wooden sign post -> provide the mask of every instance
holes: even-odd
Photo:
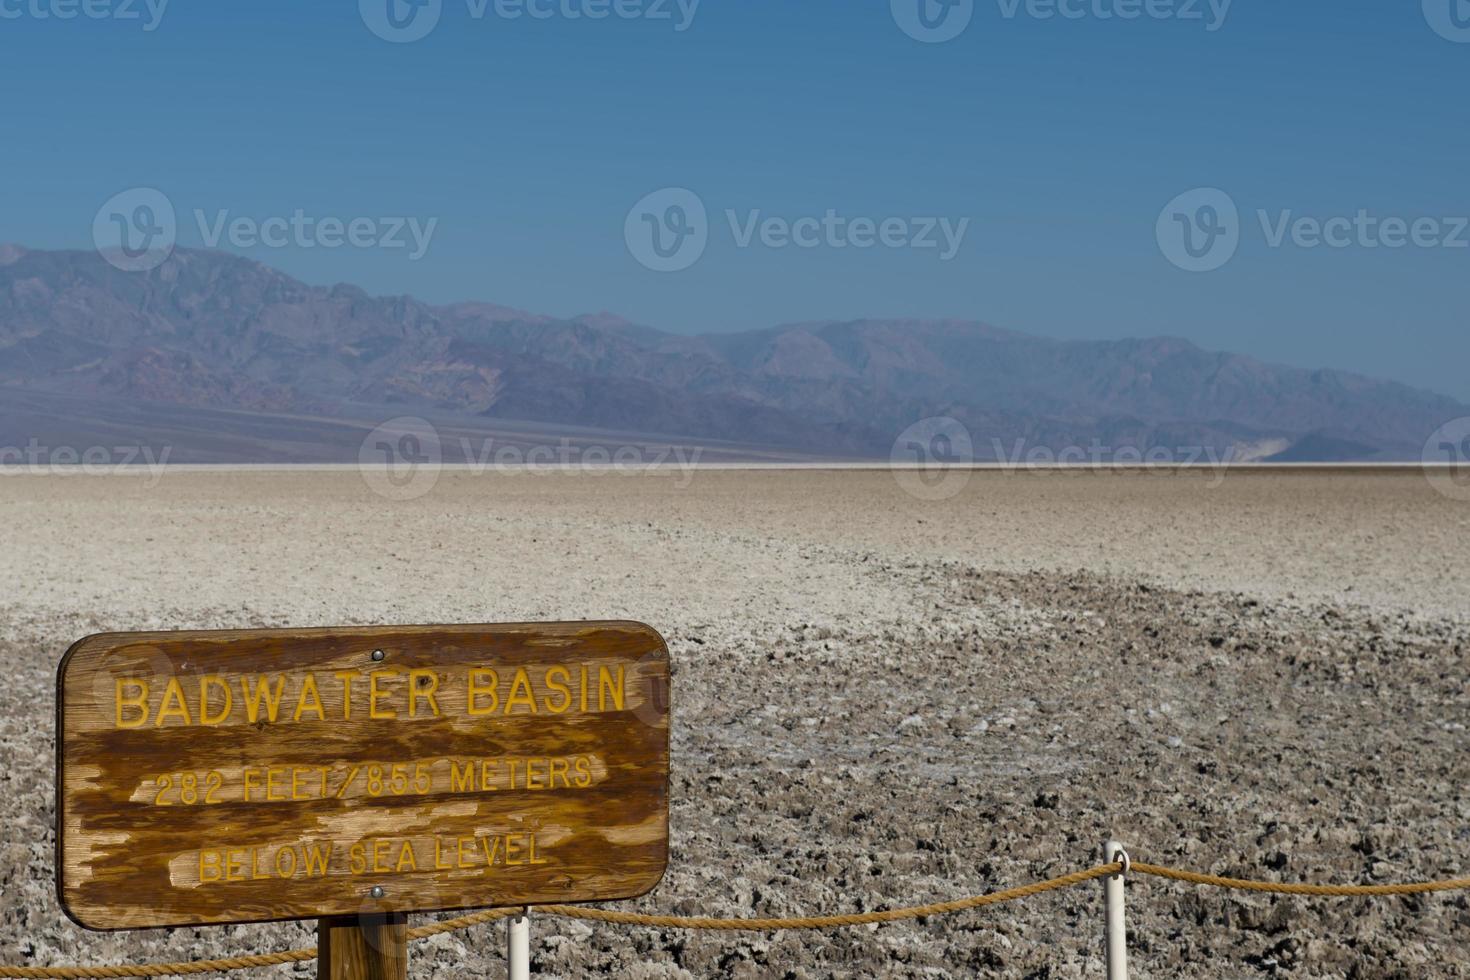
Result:
[[[650,891],[665,872],[668,837],[669,663],[663,638],[640,623],[584,623],[118,634],[88,637],[68,651],[58,678],[58,876],[62,907],[82,927],[105,930],[321,918],[321,977],[404,976],[403,919],[410,912],[627,899]]]
[[[321,920],[318,927],[318,980],[407,980],[406,916],[388,916]]]

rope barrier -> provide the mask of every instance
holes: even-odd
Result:
[[[536,906],[537,913],[569,918],[585,919],[625,925],[731,931],[771,931],[793,929],[837,928],[918,918],[926,916],[952,913],[1025,898],[1120,872],[1121,863],[1112,863],[1027,885],[958,900],[890,910],[832,916],[782,918],[715,918],[645,915],[576,906]]]
[[[234,957],[202,961],[149,964],[133,966],[53,967],[0,967],[0,977],[22,980],[108,980],[115,978],[176,976],[194,975],[281,965],[312,960],[317,956],[316,947],[259,955]]]
[[[1174,869],[1134,861],[1131,869],[1137,873],[1190,883],[1230,889],[1281,894],[1329,897],[1378,896],[1405,895],[1444,891],[1470,889],[1470,879],[1452,879],[1439,881],[1375,885],[1322,885],[1266,882],[1232,878]]]
[[[1126,872],[1227,889],[1304,896],[1335,897],[1406,895],[1470,889],[1470,878],[1378,885],[1327,885],[1257,881],[1199,873],[1133,861],[1126,865],[1118,861],[1017,887],[951,901],[872,912],[809,917],[773,918],[722,918],[652,915],[566,905],[535,906],[537,914],[625,925],[719,931],[766,931],[837,928],[914,919],[959,912],[1017,900]],[[182,976],[274,966],[312,960],[318,955],[315,947],[258,955],[189,962],[160,963],[130,966],[53,967],[0,966],[0,980],[112,980],[116,978]],[[408,940],[419,940],[521,915],[521,908],[482,911],[407,930]]]

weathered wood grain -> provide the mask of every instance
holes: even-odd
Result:
[[[403,915],[323,919],[318,925],[318,980],[407,980],[407,921]]]
[[[618,899],[644,894],[660,880],[667,860],[669,669],[666,646],[655,631],[638,623],[579,623],[126,634],[89,636],[67,652],[58,677],[58,877],[63,907],[88,929],[118,929]]]

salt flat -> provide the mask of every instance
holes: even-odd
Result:
[[[0,660],[11,682],[0,687],[0,962],[40,964],[219,955],[311,941],[304,926],[277,926],[96,936],[66,923],[52,894],[52,671],[69,642],[95,630],[606,618],[642,619],[665,633],[675,661],[673,858],[667,879],[639,909],[735,914],[844,911],[955,897],[1083,867],[1111,832],[1141,859],[1250,877],[1371,882],[1470,873],[1467,657],[1470,635],[1470,505],[1437,494],[1418,472],[975,473],[954,497],[923,501],[885,472],[712,470],[680,475],[443,473],[429,494],[399,503],[377,495],[355,471],[1,477]],[[1101,970],[1099,889],[1088,887],[997,911],[830,935],[705,935],[538,922],[539,969],[560,976],[1084,976]],[[1131,897],[1138,976],[1470,976],[1466,903],[1455,896],[1373,902],[1276,901],[1145,881]],[[487,929],[416,945],[414,976],[495,975],[501,940]]]

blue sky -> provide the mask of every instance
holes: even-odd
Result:
[[[101,16],[57,17],[82,0],[0,0],[0,82],[7,91],[0,238],[36,247],[92,247],[94,218],[110,196],[142,186],[161,190],[176,211],[178,242],[197,247],[218,218],[368,219],[386,235],[393,217],[435,223],[420,258],[413,248],[325,247],[308,232],[274,248],[226,237],[222,244],[315,283],[350,281],[378,293],[411,293],[433,302],[477,298],[561,316],[606,309],[672,331],[731,330],[800,320],[870,316],[963,317],[1054,337],[1097,338],[1168,334],[1278,362],[1349,369],[1409,382],[1470,400],[1470,246],[1461,218],[1470,214],[1470,1],[1234,0],[1060,0],[1030,0],[966,0],[941,21],[938,0],[926,0],[931,23],[965,29],[939,44],[911,38],[917,0],[702,0],[605,0],[486,0],[442,0],[435,26],[421,40],[393,44],[368,29],[389,1],[170,0],[157,19],[145,0],[87,0]],[[703,252],[677,272],[648,269],[632,236],[669,218],[666,196],[629,220],[636,202],[664,188],[687,188],[705,211]],[[1205,234],[1218,197],[1176,196],[1215,187],[1236,210],[1233,235],[1193,273],[1169,234]],[[860,225],[888,221],[892,245],[865,242]],[[1301,219],[1335,223],[1328,246]],[[939,220],[964,233],[944,248]],[[839,230],[814,230],[830,211]],[[796,230],[811,247],[782,243]]]

